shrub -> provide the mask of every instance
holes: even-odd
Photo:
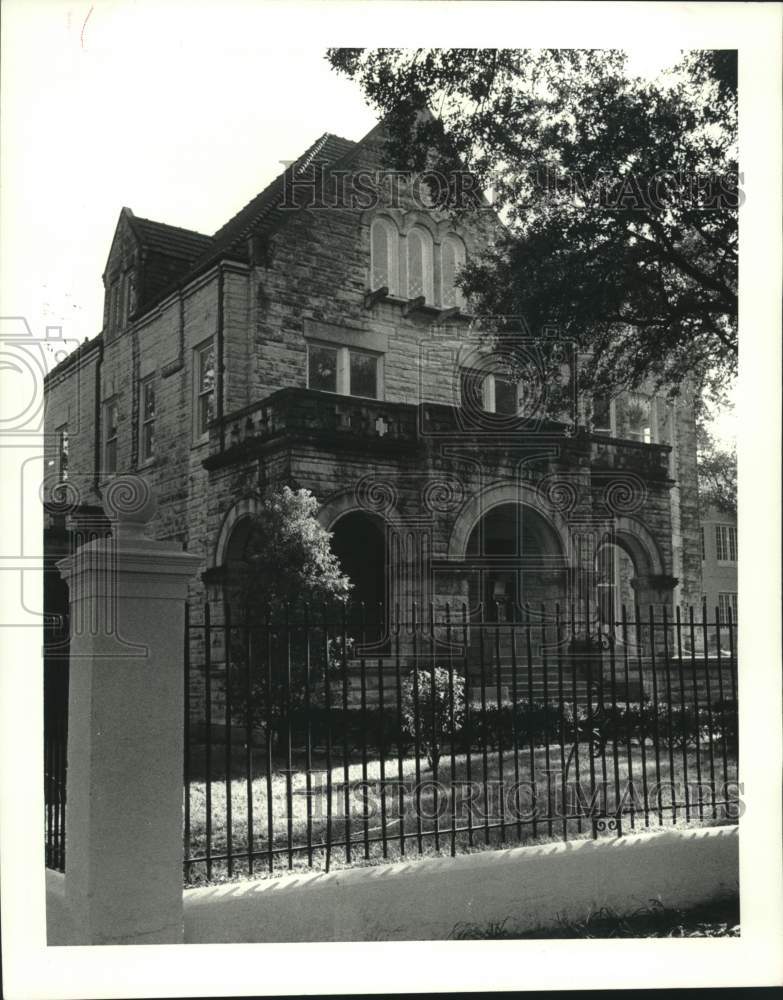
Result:
[[[404,727],[414,738],[418,732],[419,747],[426,753],[430,767],[434,770],[442,754],[443,741],[461,729],[464,719],[465,696],[463,677],[453,673],[453,733],[451,723],[452,717],[450,675],[449,670],[437,666],[414,670],[402,685],[402,708]]]

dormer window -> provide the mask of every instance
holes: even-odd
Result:
[[[379,217],[373,220],[371,231],[371,290],[375,291],[381,288],[388,288],[390,294],[395,295],[399,293],[399,269],[398,236],[396,228],[391,221],[383,217]]]
[[[116,278],[111,281],[108,291],[108,306],[107,323],[108,331],[111,335],[119,329],[120,290],[120,279]]]
[[[126,276],[126,318],[130,318],[134,313],[136,309],[136,274],[135,270],[130,270]]]
[[[407,292],[409,300],[424,297],[426,303],[434,303],[433,276],[433,245],[431,236],[426,230],[416,227],[411,229],[407,236],[408,258],[408,287]]]
[[[456,281],[460,271],[466,262],[466,255],[465,246],[459,238],[451,234],[446,237],[442,245],[442,303],[445,308],[456,307],[464,309],[466,305],[465,297],[461,289],[457,286]]]

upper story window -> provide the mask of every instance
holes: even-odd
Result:
[[[140,455],[142,463],[148,462],[154,457],[155,449],[155,424],[156,416],[155,383],[154,376],[150,376],[141,383],[140,396],[140,418],[141,422],[140,433]]]
[[[382,364],[380,355],[347,347],[328,344],[308,343],[308,388],[347,395],[376,399],[381,397],[381,384]]]
[[[469,407],[491,413],[512,416],[522,413],[524,400],[524,390],[522,382],[513,378],[510,373],[496,373],[464,368],[462,372],[462,402]]]
[[[194,350],[194,410],[195,436],[198,441],[207,437],[209,424],[214,417],[214,412],[216,377],[216,364],[214,346],[212,338]]]
[[[727,524],[719,524],[715,526],[716,548],[716,557],[718,562],[737,562],[737,530],[735,526]]]
[[[113,397],[103,403],[103,473],[107,475],[114,474],[117,470],[118,411],[117,399]]]
[[[137,299],[136,278],[135,270],[130,270],[126,276],[126,294],[125,298],[126,312],[125,311],[126,318],[130,318],[136,310]]]
[[[57,443],[57,474],[58,482],[65,482],[68,478],[69,450],[69,430],[67,422],[56,429]]]
[[[632,397],[626,402],[625,411],[625,437],[630,440],[650,444],[652,439],[651,402],[647,397],[637,395]]]
[[[455,283],[460,270],[466,264],[466,255],[465,246],[459,238],[451,234],[445,238],[442,247],[442,303],[444,307],[457,307],[463,310],[466,306],[466,300],[462,291]]]
[[[434,303],[433,266],[433,242],[429,232],[418,227],[414,227],[407,235],[408,262],[408,283],[407,294],[409,299],[424,297],[426,303]]]
[[[612,401],[609,396],[594,395],[592,405],[592,433],[598,435],[610,437],[614,436],[613,431],[613,424]]]
[[[120,284],[119,279],[113,279],[110,284],[108,290],[107,329],[109,334],[113,334],[116,330],[118,326],[119,311],[119,298]]]
[[[701,557],[702,561],[704,561],[706,557],[705,536],[705,531],[703,525],[700,529],[700,535]]]
[[[399,247],[397,229],[389,219],[379,217],[373,220],[371,231],[371,287],[373,291],[384,287],[388,288],[390,294],[395,295],[399,293]]]

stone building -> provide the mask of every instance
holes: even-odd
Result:
[[[481,601],[488,618],[512,619],[524,604],[587,603],[611,621],[622,602],[659,605],[699,602],[702,590],[693,411],[686,395],[674,403],[642,393],[605,402],[574,398],[556,420],[544,408],[547,384],[536,376],[536,343],[521,335],[491,339],[454,283],[460,266],[490,242],[498,222],[487,205],[454,218],[427,209],[423,186],[384,173],[383,130],[380,125],[358,143],[326,134],[211,237],[121,212],[103,276],[106,291],[103,330],[54,369],[45,382],[49,486],[67,479],[68,491],[48,500],[48,551],[50,560],[91,531],[111,531],[104,498],[117,472],[142,475],[158,494],[157,536],[178,541],[204,561],[191,598],[220,605],[240,572],[257,497],[282,482],[312,490],[359,599],[386,607],[466,605],[473,620]],[[529,360],[524,380],[513,375],[520,343]],[[569,344],[556,345],[565,372],[573,370]]]

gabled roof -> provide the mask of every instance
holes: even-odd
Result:
[[[228,249],[258,230],[259,226],[269,215],[272,210],[279,207],[284,194],[285,177],[300,176],[312,167],[325,166],[333,166],[356,148],[358,144],[330,133],[325,133],[296,160],[214,234],[213,238],[216,252]]]
[[[191,230],[173,226],[136,216],[129,212],[129,221],[141,245],[147,249],[190,262],[207,252],[213,244],[212,237]]]
[[[286,216],[287,212],[282,207],[286,179],[303,175],[305,171],[322,166],[334,167],[353,152],[359,143],[325,132],[310,147],[235,215],[210,237],[194,232],[134,218],[134,222],[143,222],[158,229],[193,237],[188,245],[194,248],[198,240],[203,241],[201,254],[193,258],[189,268],[155,296],[144,308],[150,308],[168,295],[174,286],[183,284],[227,256],[245,260],[247,256],[247,240],[250,234],[267,231]],[[157,232],[158,238],[169,238]]]

